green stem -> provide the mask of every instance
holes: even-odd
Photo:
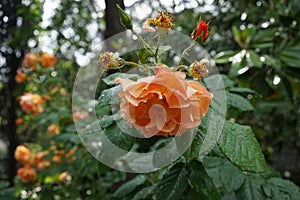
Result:
[[[178,66],[181,64],[184,58],[185,54],[189,51],[195,46],[195,42],[193,43],[185,49],[184,50],[182,53],[182,54],[178,63]]]
[[[135,67],[138,67],[144,70],[145,71],[147,71],[149,73],[148,71],[150,70],[146,67],[137,63],[129,61],[122,60],[121,63],[121,65],[131,65]]]
[[[147,48],[148,48],[152,55],[155,56],[155,52],[154,52],[149,44],[137,33],[132,29],[131,28],[132,33],[136,36],[137,36],[137,37],[146,47]]]
[[[158,35],[157,47],[155,53],[155,62],[158,63],[158,53],[161,39],[161,37],[162,36]]]

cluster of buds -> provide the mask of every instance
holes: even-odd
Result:
[[[41,66],[42,64],[42,67],[46,68],[54,66],[57,60],[58,59],[54,56],[46,52],[41,52],[41,56],[39,57],[36,53],[32,52],[28,53],[25,56],[23,63],[24,66],[29,68],[33,70],[35,70],[40,62]]]
[[[35,167],[40,171],[49,166],[50,166],[50,162],[43,159],[46,154],[46,152],[42,152],[34,153],[29,150],[29,149],[22,145],[20,145],[16,148],[14,156],[17,161],[18,161],[25,166],[19,169],[18,170],[18,175],[23,181],[28,182],[35,180],[36,176],[37,176]]]
[[[30,182],[35,180],[37,175],[37,171],[40,171],[52,165],[51,163],[61,163],[62,159],[62,156],[64,156],[68,163],[69,163],[75,160],[75,156],[74,155],[76,151],[74,148],[70,149],[66,154],[64,150],[55,149],[57,148],[54,146],[52,146],[47,150],[40,152],[35,153],[31,151],[23,145],[20,145],[16,148],[14,156],[17,161],[24,165],[22,168],[19,168],[17,173],[20,178],[25,182]],[[45,159],[46,154],[47,155],[53,155],[50,161]],[[61,177],[62,181],[68,174],[64,173]]]
[[[63,158],[66,159],[67,162],[70,163],[74,161],[76,159],[74,155],[76,151],[76,149],[74,148],[70,149],[68,152],[64,152],[66,151],[62,149],[57,149],[56,146],[52,145],[49,149],[49,153],[53,154],[52,159],[51,157],[51,161],[57,163],[61,163]]]

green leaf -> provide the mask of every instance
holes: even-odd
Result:
[[[106,84],[110,86],[113,86],[117,84],[115,81],[116,78],[118,77],[124,79],[126,78],[129,79],[136,81],[139,77],[139,75],[138,74],[134,74],[120,73],[116,73],[112,74],[102,79],[102,81]]]
[[[115,122],[114,115],[110,115],[108,116],[104,116],[100,119],[97,120],[88,126],[85,131],[90,134],[93,133],[101,132],[102,131],[106,128],[113,124]]]
[[[190,149],[191,149],[190,156],[189,160],[196,158],[202,157],[206,155],[217,145],[217,142],[222,132],[223,122],[224,124],[224,118],[216,113],[215,112],[214,110],[210,109],[206,116],[202,119],[202,123],[201,124],[198,128],[198,130]]]
[[[263,56],[265,59],[265,63],[270,66],[272,66],[275,70],[280,71],[281,67],[280,59],[279,61],[278,59],[268,55],[263,55]]]
[[[249,88],[233,87],[235,88],[230,88],[229,90],[230,92],[239,93],[255,94],[257,94],[257,92]]]
[[[114,123],[114,124],[106,128],[104,132],[108,139],[114,144],[120,148],[121,148],[127,151],[130,150],[133,145],[135,141],[135,138],[121,131],[117,124]]]
[[[53,136],[53,139],[57,141],[65,143],[70,142],[74,144],[79,144],[81,143],[80,139],[76,133],[63,133]]]
[[[239,95],[234,94],[227,92],[226,94],[227,104],[231,107],[235,108],[240,111],[252,111],[254,109],[252,105],[251,105],[247,99]]]
[[[146,182],[147,176],[143,175],[139,175],[137,176],[131,180],[121,185],[118,189],[114,194],[115,197],[119,198],[127,195],[134,191],[136,188]]]
[[[188,172],[186,168],[184,163],[178,163],[171,167],[171,168],[163,177],[157,188],[157,200],[174,200],[181,199],[183,196],[188,184]]]
[[[298,68],[300,68],[300,46],[295,46],[293,47],[288,47],[285,49],[279,52],[278,55],[281,60],[287,64],[287,66]]]
[[[205,199],[214,200],[221,199],[221,195],[220,194],[217,190],[212,180],[207,174],[204,168],[200,162],[195,160],[190,163],[190,168],[191,172],[189,178],[189,182],[191,185],[193,187],[199,192],[203,193],[206,197]]]
[[[268,197],[272,199],[289,200],[298,200],[300,196],[300,188],[296,185],[290,181],[282,179],[283,178],[272,178],[268,180],[263,185],[263,190]]]
[[[213,75],[204,79],[205,84],[210,86],[211,87],[210,90],[214,91],[221,90],[225,88],[228,88],[233,86],[234,84],[235,83],[231,80],[225,75]]]
[[[216,187],[226,191],[227,192],[231,192],[235,191],[241,187],[241,186],[244,182],[245,178],[241,170],[240,170],[229,162],[227,159],[223,158],[216,157],[212,157],[206,156],[203,161],[203,164],[208,174],[212,179]]]
[[[148,50],[144,48],[140,49],[138,51],[138,56],[140,60],[140,61],[142,64],[146,64],[148,62],[149,54],[150,56],[149,50]]]
[[[253,172],[264,172],[266,169],[266,163],[258,142],[257,141],[254,134],[249,126],[245,126],[234,123],[225,120],[225,125],[222,133],[219,139],[218,144],[225,156],[235,165],[241,169],[246,171]]]
[[[264,181],[265,180],[257,175],[248,174],[250,175],[247,175],[244,183],[240,189],[236,192],[236,195],[237,199],[246,200],[265,200],[266,198],[263,193],[262,186],[262,185]]]
[[[156,185],[151,185],[153,186],[149,186],[142,189],[138,192],[135,195],[133,199],[134,200],[150,199],[153,199],[149,197],[154,193],[154,192]]]
[[[8,187],[9,186],[9,182],[8,181],[0,180],[0,188],[1,190]]]
[[[229,59],[238,53],[238,51],[237,51],[227,50],[229,51],[224,51],[220,52],[214,56],[214,60],[216,64],[225,64],[229,62]]]
[[[262,61],[261,63],[260,58],[258,54],[257,54],[252,50],[251,50],[247,53],[249,53],[248,62],[255,67],[261,68],[262,66]]]
[[[121,90],[121,88],[118,84],[118,86],[104,90],[102,92],[98,100],[98,102],[96,106],[96,113],[99,118],[100,118],[106,115],[111,115],[112,111],[114,111],[113,108],[117,107],[117,108],[119,107],[115,105],[119,105],[120,101],[119,93]],[[114,106],[116,107],[113,107]]]
[[[235,26],[233,26],[232,29],[233,34],[234,38],[237,43],[241,43],[241,41],[242,37],[240,32],[238,28]]]

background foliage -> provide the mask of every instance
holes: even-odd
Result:
[[[0,2],[1,30],[1,74],[0,78],[1,124],[1,155],[0,198],[10,199],[14,196],[30,199],[38,198],[85,199],[170,199],[220,199],[221,195],[225,199],[295,199],[299,197],[299,159],[300,132],[299,113],[300,44],[299,25],[300,7],[297,0],[255,1],[214,1],[210,4],[199,1],[176,1],[171,5],[158,1],[137,1],[133,4],[128,4],[127,11],[131,13],[135,19],[135,26],[140,26],[148,16],[154,17],[155,10],[164,8],[175,14],[176,30],[189,35],[195,27],[200,14],[205,21],[210,21],[211,36],[204,46],[214,59],[219,70],[224,76],[229,108],[224,129],[219,141],[211,141],[217,144],[211,153],[203,159],[198,159],[199,147],[202,143],[202,135],[205,131],[205,120],[199,130],[190,152],[171,166],[149,174],[130,174],[112,170],[95,160],[83,147],[75,131],[71,114],[71,94],[74,79],[78,68],[88,62],[79,61],[92,58],[91,64],[96,64],[95,57],[103,47],[98,48],[101,40],[111,34],[112,27],[105,29],[107,21],[114,21],[119,19],[105,19],[105,10],[95,1],[60,1],[47,25],[42,24],[43,7],[47,2],[35,0],[27,1],[4,1]],[[25,143],[34,151],[54,147],[65,151],[76,148],[75,161],[68,163],[64,159],[61,164],[54,165],[38,173],[38,183],[23,183],[15,174],[18,165],[12,157],[17,144]],[[37,52],[47,44],[44,40],[47,35],[51,38],[49,46],[58,57],[59,62],[54,68],[41,69],[33,73],[29,71],[26,81],[17,85],[14,78],[26,52],[33,51]],[[24,114],[18,106],[18,98],[24,91],[37,93],[50,96],[51,100],[45,105],[46,111],[38,117]],[[60,134],[52,138],[51,144],[46,134],[48,126],[53,123],[58,124],[60,128]],[[64,171],[68,171],[73,180],[60,183],[56,182],[57,175]],[[127,140],[118,144],[127,148],[137,143],[132,140]],[[24,118],[24,123],[19,126],[14,125],[17,117]],[[115,33],[124,29],[118,23],[114,23],[113,27],[119,27]],[[261,147],[269,166],[266,166],[260,151]],[[108,94],[111,86],[103,84]],[[256,165],[252,164],[254,159],[258,159]],[[114,128],[112,123],[106,129]],[[236,151],[245,148],[245,152]],[[291,179],[295,184],[283,178]]]

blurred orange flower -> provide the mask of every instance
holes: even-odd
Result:
[[[37,175],[35,170],[30,165],[26,165],[22,168],[18,169],[17,173],[20,178],[25,182],[29,182],[34,180],[35,179]]]
[[[59,178],[58,179],[59,183],[63,183],[70,178],[71,178],[70,174],[67,172],[63,172],[59,174]]]
[[[76,122],[89,116],[90,115],[86,112],[85,111],[77,110],[77,111],[73,113],[73,121]]]
[[[62,156],[60,155],[56,155],[52,157],[52,161],[55,162],[59,162],[57,163],[61,162]]]
[[[44,95],[43,98],[44,101],[50,101],[51,99],[48,95]]]
[[[19,125],[23,123],[23,119],[22,118],[18,118],[15,120],[15,124]]]
[[[44,52],[42,52],[42,54],[40,58],[41,65],[46,68],[49,67],[51,67],[55,65],[57,60],[58,59],[54,56],[48,53]]]
[[[49,166],[50,166],[50,162],[45,160],[44,161],[44,156],[48,153],[46,152],[38,152],[36,155],[36,166],[39,171],[40,171]]]
[[[39,58],[36,53],[30,52],[32,53],[27,53],[25,56],[23,63],[23,65],[34,70],[37,68],[37,65],[39,61]]]
[[[60,133],[60,131],[59,127],[55,124],[51,124],[48,128],[47,131],[48,129],[48,136],[52,137],[52,136]]]
[[[25,80],[26,76],[26,74],[24,73],[19,73],[15,75],[15,78],[16,82],[21,83]]]
[[[19,145],[16,149],[14,155],[15,159],[21,163],[23,164],[27,164],[31,159],[32,155],[31,151],[29,149],[22,145]]]
[[[127,79],[121,79],[122,91],[120,92],[121,102],[120,108],[121,116],[126,120],[128,124],[140,129],[146,138],[158,135],[166,136],[171,135],[180,135],[192,128],[201,124],[201,117],[206,115],[212,96],[204,87],[197,82],[193,81],[186,81],[184,72],[172,72],[167,68],[157,68],[155,76],[151,76],[139,79],[137,82]]]
[[[23,110],[27,113],[37,115],[43,112],[44,110],[42,106],[43,100],[40,95],[36,94],[26,93],[20,98],[20,104]]]

